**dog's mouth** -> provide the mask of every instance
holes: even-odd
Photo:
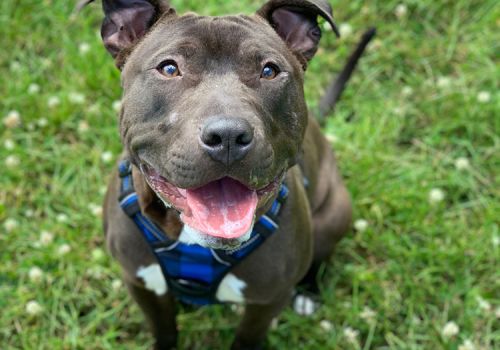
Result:
[[[141,170],[150,186],[161,199],[167,207],[173,207],[181,213],[181,220],[191,228],[201,233],[212,237],[221,238],[226,240],[239,238],[248,234],[252,229],[259,203],[268,199],[277,192],[284,175],[279,176],[262,188],[255,190],[230,177],[224,177],[196,188],[184,189],[177,187],[170,183],[154,168],[144,163],[141,166]]]

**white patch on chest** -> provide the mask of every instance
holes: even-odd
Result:
[[[136,276],[140,278],[144,281],[145,288],[151,291],[155,292],[156,295],[160,296],[164,295],[167,291],[167,284],[160,266],[157,264],[153,264],[147,267],[141,266],[137,271]]]
[[[196,244],[204,246],[205,241],[202,238],[200,233],[196,230],[185,224],[184,225],[180,235],[178,239],[179,241],[180,242],[188,245],[192,245]]]
[[[228,247],[224,246],[223,240],[219,243],[217,238],[204,234],[200,232],[186,224],[184,224],[183,228],[179,237],[179,242],[190,245],[199,245],[208,248],[227,249]],[[250,239],[252,233],[253,225],[250,230],[241,236],[237,238],[233,239],[236,246],[242,244]]]
[[[243,289],[248,285],[242,280],[238,279],[234,274],[228,273],[220,283],[216,294],[216,298],[220,301],[225,302],[244,303]]]

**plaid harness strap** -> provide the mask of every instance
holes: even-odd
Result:
[[[277,198],[273,203],[269,211],[258,220],[255,224],[249,240],[236,249],[232,250],[222,250],[206,248],[196,244],[190,245],[171,239],[154,223],[141,212],[138,201],[138,197],[133,185],[131,166],[129,160],[122,160],[119,165],[119,173],[121,180],[121,193],[119,199],[122,210],[134,221],[159,262],[170,292],[182,302],[195,305],[203,305],[221,303],[216,297],[218,286],[227,273],[262,244],[271,235],[275,233],[278,228],[278,217],[282,206],[285,202],[288,195],[288,188],[282,183]]]

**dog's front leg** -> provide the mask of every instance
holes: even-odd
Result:
[[[158,296],[152,292],[132,284],[126,283],[131,295],[139,305],[145,315],[154,336],[155,340],[154,350],[171,350],[176,348],[177,342],[176,311],[175,300],[169,293],[162,296]]]
[[[281,294],[270,303],[262,305],[254,304],[250,304],[246,306],[243,318],[237,330],[234,342],[231,347],[231,350],[257,350],[264,349],[264,345],[267,332],[273,319],[291,302],[292,291],[288,291],[287,293]]]

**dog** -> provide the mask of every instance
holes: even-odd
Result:
[[[104,45],[121,71],[123,97],[119,120],[120,135],[124,148],[119,168],[112,174],[104,204],[104,228],[108,249],[122,267],[125,284],[145,315],[155,339],[155,349],[174,349],[177,342],[176,301],[198,304],[218,303],[241,303],[245,309],[230,349],[262,349],[270,323],[289,304],[298,283],[314,289],[318,267],[330,257],[337,242],[348,232],[351,222],[351,200],[338,169],[331,146],[322,134],[318,123],[308,112],[304,98],[303,81],[308,62],[315,56],[322,34],[316,18],[323,17],[338,36],[330,5],[324,0],[269,0],[253,15],[206,17],[192,13],[178,15],[166,0],[103,0],[104,19],[101,30]],[[326,99],[321,108],[326,111],[335,103]],[[348,78],[348,74],[334,86],[342,88]]]

